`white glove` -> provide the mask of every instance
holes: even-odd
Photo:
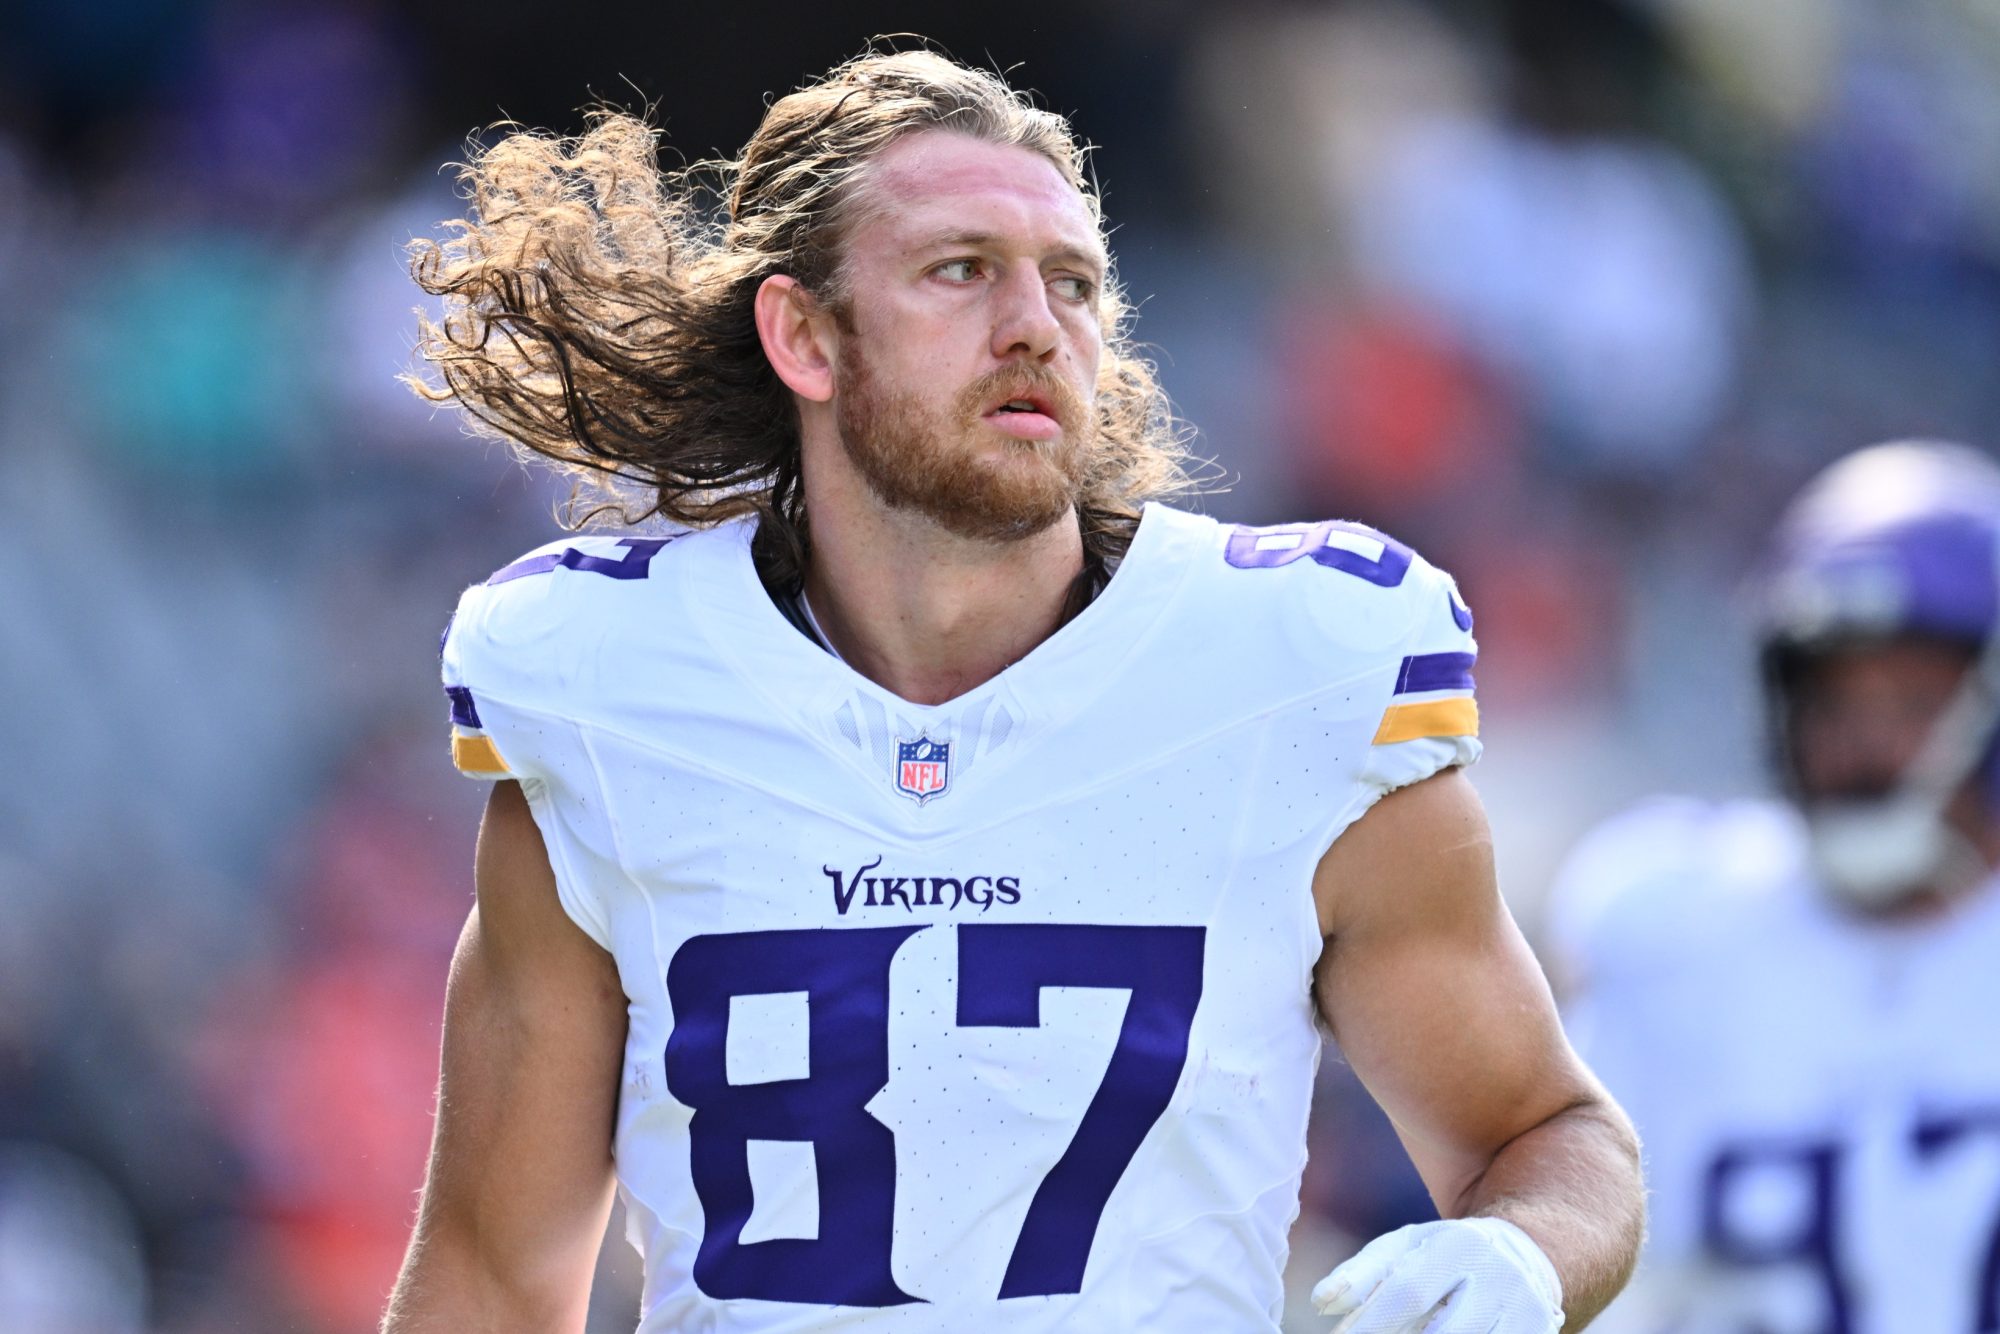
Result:
[[[1504,1220],[1483,1217],[1410,1225],[1376,1239],[1317,1284],[1310,1296],[1318,1313],[1336,1318],[1331,1334],[1555,1334],[1564,1322],[1560,1279],[1548,1258],[1525,1232]]]

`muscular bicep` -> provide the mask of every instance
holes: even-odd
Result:
[[[1395,1125],[1439,1208],[1446,1214],[1504,1144],[1558,1113],[1597,1096],[1596,1085],[1564,1039],[1546,980],[1496,889],[1488,824],[1476,794],[1462,772],[1452,770],[1387,795],[1338,839],[1317,868],[1315,895],[1326,940],[1315,976],[1319,1005],[1347,1059]]]
[[[521,1327],[580,1328],[595,1254],[611,1202],[611,1145],[626,1023],[625,1001],[613,960],[566,917],[559,903],[545,847],[517,783],[497,783],[482,824],[476,861],[477,902],[454,955],[446,1004],[438,1119],[419,1223],[397,1302],[416,1310],[483,1311],[488,1300],[504,1304],[508,1320],[527,1320]],[[432,1327],[413,1318],[410,1329]]]

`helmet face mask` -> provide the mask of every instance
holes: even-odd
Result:
[[[1901,788],[1931,735],[1964,688],[1977,656],[1976,646],[1922,636],[1891,636],[1864,640],[1848,640],[1772,656],[1766,663],[1771,679],[1782,770],[1790,795],[1804,806],[1831,801],[1862,802],[1885,800]]]
[[[1825,888],[1840,900],[1867,912],[1893,909],[1921,891],[1953,890],[1976,883],[1985,874],[1985,864],[1978,852],[1929,800],[1908,793],[1870,801],[1831,800],[1808,807],[1807,817],[1812,864]]]
[[[1775,755],[1784,786],[1806,814],[1814,864],[1827,891],[1859,908],[1886,911],[1925,891],[1949,893],[1989,875],[1989,866],[1964,831],[2000,810],[2000,789],[1989,782],[2000,723],[2000,570],[2000,466],[1961,446],[1911,442],[1871,447],[1837,462],[1804,491],[1786,514],[1762,591],[1759,625]]]
[[[1824,886],[1841,899],[1872,911],[1892,907],[1913,892],[1976,883],[1984,865],[1954,825],[1966,784],[1933,785],[1915,780],[1919,759],[1932,748],[1936,734],[1962,710],[1975,654],[1969,646],[1919,636],[1846,643],[1792,656],[1782,676],[1789,684],[1773,693],[1782,715],[1783,762],[1794,796],[1806,816],[1814,865]]]

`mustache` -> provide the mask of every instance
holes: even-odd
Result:
[[[1033,365],[1001,367],[981,376],[962,390],[957,404],[960,417],[977,417],[992,401],[1019,398],[1034,398],[1046,401],[1051,409],[1051,414],[1069,436],[1075,436],[1085,423],[1089,411],[1080,392],[1067,381],[1044,367]]]

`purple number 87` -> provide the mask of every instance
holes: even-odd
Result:
[[[1381,587],[1394,588],[1403,581],[1415,556],[1412,550],[1389,536],[1362,524],[1340,521],[1262,527],[1231,526],[1224,557],[1231,566],[1243,569],[1277,568],[1306,557],[1325,567],[1341,570]]]

